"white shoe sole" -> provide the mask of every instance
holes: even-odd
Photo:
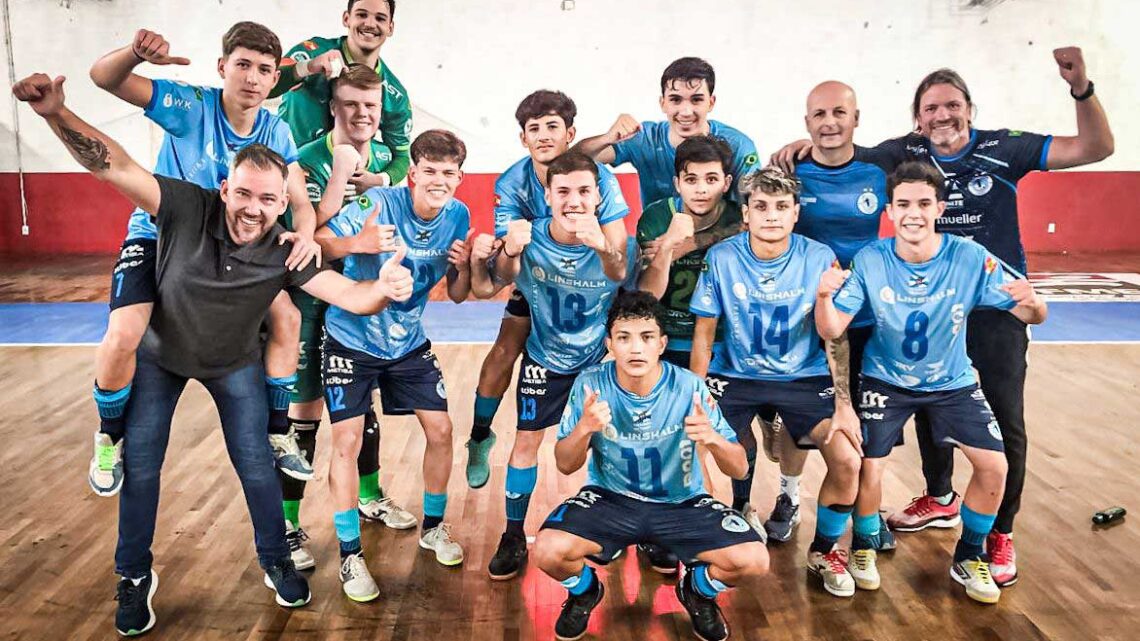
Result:
[[[311,471],[307,474],[303,472],[288,469],[277,466],[277,469],[283,474],[293,479],[306,482],[311,481],[314,477],[315,473]]]
[[[975,593],[971,593],[969,589],[966,586],[966,582],[954,570],[952,566],[950,570],[950,575],[953,580],[964,587],[968,597],[980,603],[992,605],[998,603],[1000,599],[1000,589],[995,596],[986,595],[982,595]]]
[[[386,527],[397,530],[407,530],[416,527],[420,522],[413,517],[405,524],[394,524],[388,521],[385,514],[378,516],[372,516],[361,509],[358,504],[358,512],[361,518],[369,522],[380,523]]]
[[[115,628],[120,636],[129,637],[137,636],[145,633],[152,629],[157,622],[157,618],[152,605],[153,598],[156,592],[158,584],[158,574],[151,569],[151,575],[152,579],[151,584],[147,597],[147,606],[150,617],[149,621],[141,630],[129,634]]]
[[[109,489],[104,489],[95,482],[92,470],[98,465],[93,460],[92,463],[89,467],[88,483],[92,491],[97,495],[103,497],[109,497],[117,495],[120,491],[122,486],[122,479],[119,484]]]
[[[904,532],[911,533],[921,531],[928,528],[953,528],[958,526],[961,521],[960,515],[950,518],[936,519],[920,526],[893,526],[888,523],[888,527],[894,532]]]
[[[276,603],[282,607],[291,608],[301,607],[311,602],[312,592],[310,589],[309,593],[304,602],[296,604],[285,601],[279,594],[276,589],[276,588],[268,574],[264,574],[264,583],[267,588],[273,590]]]
[[[438,563],[447,567],[454,567],[462,564],[464,560],[464,556],[462,555],[456,559],[451,561],[442,560],[439,555],[431,545],[425,543],[422,538],[419,541],[419,546],[423,549],[428,550],[433,552]]]
[[[298,562],[296,558],[293,558],[294,563],[296,570],[308,570],[314,568],[316,564],[314,559],[311,555],[308,559],[300,562]]]
[[[856,591],[856,587],[853,583],[849,590],[840,589],[832,586],[825,581],[821,572],[809,565],[806,570],[814,577],[820,581],[823,587],[828,593],[838,597],[845,598],[853,597]]]

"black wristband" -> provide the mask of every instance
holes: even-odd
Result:
[[[1073,94],[1072,88],[1070,91],[1071,96],[1078,102],[1086,100],[1094,95],[1094,84],[1090,79],[1087,88],[1085,92],[1080,95]]]
[[[502,254],[511,259],[517,258],[522,255],[520,250],[520,254],[516,255],[511,255],[506,249],[505,241],[502,248]]]

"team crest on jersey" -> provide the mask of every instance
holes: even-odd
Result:
[[[733,294],[737,299],[742,300],[747,299],[748,293],[747,286],[742,283],[737,282],[733,284],[731,289]]]
[[[744,166],[750,166],[755,164],[759,161],[757,153],[751,153],[745,157],[744,162]]]
[[[857,207],[862,214],[869,215],[876,213],[879,209],[879,201],[877,195],[870,189],[864,191],[857,199]]]
[[[896,295],[892,288],[885,286],[880,290],[879,295],[880,299],[884,302],[891,305],[895,304],[896,300]]]
[[[302,51],[298,51],[289,56],[295,63],[303,62],[309,60],[310,60],[310,55],[306,52]]]
[[[398,323],[394,323],[388,327],[388,335],[393,340],[399,341],[404,339],[407,337],[408,333],[407,329]]]
[[[751,527],[744,518],[735,513],[728,513],[722,518],[721,527],[726,531],[734,533],[743,533],[748,531]]]
[[[989,175],[981,175],[970,179],[967,185],[968,191],[975,196],[982,196],[990,192],[993,186],[993,178]]]
[[[541,282],[545,281],[547,277],[545,271],[541,267],[536,265],[532,267],[531,272],[532,277],[536,280]]]
[[[370,209],[372,205],[370,198],[366,195],[360,195],[356,201],[360,208],[364,210]]]

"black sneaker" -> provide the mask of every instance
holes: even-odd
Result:
[[[515,577],[526,562],[528,555],[526,537],[510,532],[505,532],[502,536],[496,552],[489,564],[488,571],[491,579],[499,581],[507,580]]]
[[[781,493],[777,498],[774,508],[764,526],[770,541],[781,542],[787,542],[791,538],[795,528],[800,522],[799,506],[792,504],[790,498],[785,494]]]
[[[602,600],[604,593],[604,587],[597,575],[593,578],[594,587],[580,595],[568,595],[562,606],[561,612],[555,624],[555,636],[560,641],[576,641],[585,636],[592,611]]]
[[[703,641],[723,641],[729,637],[729,628],[715,600],[704,596],[697,592],[694,583],[692,570],[686,569],[681,580],[677,582],[675,589],[678,599],[689,614],[694,634]]]
[[[880,514],[879,544],[877,551],[881,552],[892,551],[896,549],[897,545],[897,541],[894,533],[890,530],[885,518]]]
[[[311,595],[307,581],[297,570],[291,558],[286,557],[274,563],[265,573],[264,582],[267,587],[275,591],[275,599],[278,604],[284,607],[300,607],[310,602]]]
[[[640,553],[644,554],[654,571],[666,575],[672,575],[677,573],[679,560],[678,557],[669,550],[663,547],[653,544],[638,544],[637,548]]]
[[[150,630],[156,624],[156,616],[152,606],[152,601],[158,585],[158,574],[151,570],[148,576],[141,579],[120,578],[117,588],[117,594],[115,598],[118,602],[115,623],[118,633],[123,636],[133,636],[140,635]]]

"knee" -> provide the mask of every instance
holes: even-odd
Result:
[[[277,303],[272,306],[269,318],[271,340],[281,343],[297,344],[299,340],[302,319],[300,311],[290,302],[286,299],[285,304]]]
[[[740,577],[755,577],[767,574],[769,567],[769,559],[766,547],[759,541],[737,545],[717,563],[718,568],[731,576]]]
[[[453,428],[450,420],[445,419],[432,422],[424,425],[425,437],[429,446],[437,447],[447,445],[452,442],[453,434]]]
[[[836,478],[845,484],[857,485],[860,476],[861,460],[857,454],[852,450],[835,461],[833,465],[829,466],[829,472],[835,474]]]
[[[975,473],[978,477],[979,482],[987,491],[999,493],[1003,491],[1006,477],[1008,473],[1008,465],[1004,457],[996,456],[987,457],[986,463],[978,468]]]
[[[573,559],[573,551],[571,543],[565,534],[556,530],[541,530],[538,535],[534,544],[533,555],[535,562],[539,568],[548,573]]]
[[[354,430],[350,428],[339,428],[333,430],[333,436],[332,443],[334,455],[336,456],[355,461],[361,449],[363,438],[362,430]]]

